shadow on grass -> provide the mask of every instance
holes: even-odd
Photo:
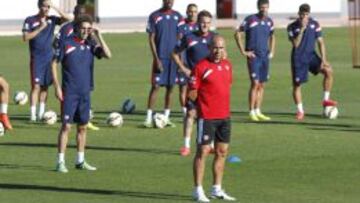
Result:
[[[37,169],[35,170],[42,169],[46,169],[48,168],[38,165],[27,165],[11,164],[7,164],[1,163],[0,165],[0,169],[19,169],[19,168],[27,170],[32,170]]]
[[[69,188],[52,186],[30,185],[22,184],[18,184],[0,183],[0,189],[13,190],[19,190],[42,191],[54,192],[73,193],[91,194],[96,195],[116,195],[126,197],[130,197],[148,199],[172,200],[185,201],[190,201],[191,199],[189,196],[174,194],[159,193],[151,192],[138,192],[134,191],[114,190],[91,189]]]
[[[111,151],[113,151],[132,152],[139,153],[146,153],[164,155],[164,154],[169,155],[174,155],[178,156],[179,154],[178,152],[174,150],[158,149],[135,148],[112,147],[110,147],[90,146],[87,146],[86,149],[89,150]],[[24,147],[45,148],[56,148],[57,146],[56,144],[42,143],[20,143],[15,142],[13,143],[9,142],[5,143],[0,143],[0,146],[20,147]],[[76,146],[74,145],[69,145],[68,148],[76,148]]]

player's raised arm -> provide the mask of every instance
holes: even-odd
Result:
[[[62,23],[73,20],[73,17],[71,15],[64,12],[57,7],[49,0],[49,4],[50,8],[54,9],[60,16],[61,18]]]
[[[106,57],[104,58],[110,59],[112,56],[112,54],[110,49],[104,39],[98,27],[93,26],[93,33],[98,40],[99,43],[103,51],[103,57]]]

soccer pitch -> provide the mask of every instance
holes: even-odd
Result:
[[[74,169],[73,164],[75,160],[75,128],[71,131],[70,144],[66,156],[67,165],[70,170],[68,174],[55,173],[57,135],[60,123],[50,126],[42,124],[32,124],[28,122],[29,106],[16,106],[11,101],[9,109],[11,118],[15,129],[0,138],[0,202],[32,202],[36,203],[77,202],[191,202],[192,182],[192,157],[181,157],[178,150],[183,143],[182,134],[182,122],[177,89],[173,97],[173,108],[172,119],[177,124],[177,128],[155,129],[145,129],[140,126],[145,118],[145,108],[150,84],[151,56],[145,32],[132,34],[108,34],[104,36],[113,52],[113,59],[96,61],[95,86],[92,101],[95,117],[94,122],[101,127],[101,131],[89,131],[86,159],[98,168],[97,172],[78,171]],[[302,88],[306,117],[301,123],[295,120],[295,108],[291,95],[290,60],[290,46],[284,29],[276,29],[276,53],[271,65],[271,78],[266,88],[263,111],[273,117],[271,122],[251,123],[247,116],[247,96],[249,81],[245,60],[236,48],[232,30],[218,30],[226,37],[228,54],[234,66],[232,96],[232,138],[230,154],[241,157],[242,163],[227,163],[224,179],[224,189],[243,203],[354,203],[360,201],[360,130],[359,85],[360,70],[351,69],[351,55],[347,28],[325,28],[324,33],[329,62],[333,65],[335,80],[332,97],[339,102],[340,117],[335,120],[322,119],[322,76],[310,77],[310,81]],[[27,43],[22,43],[20,37],[2,37],[0,54],[2,58],[0,62],[1,72],[10,83],[12,93],[18,90],[29,91],[29,58]],[[120,128],[107,127],[104,120],[111,111],[119,111],[121,104],[127,97],[136,101],[136,113],[124,116],[124,126]],[[47,109],[53,109],[59,113],[59,104],[51,87]],[[204,188],[208,191],[211,185],[211,161],[209,156],[206,173]],[[157,110],[162,111],[164,90],[158,97]],[[192,139],[192,155],[194,152],[194,139]]]

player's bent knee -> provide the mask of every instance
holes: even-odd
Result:
[[[226,148],[220,148],[222,147],[216,149],[216,155],[222,157],[226,157],[226,156],[228,153],[228,149]]]

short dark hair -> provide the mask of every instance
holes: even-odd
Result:
[[[309,4],[305,3],[303,4],[301,4],[299,8],[299,12],[302,13],[306,13],[304,12],[309,13],[310,13],[310,11],[311,9]]]
[[[200,11],[197,18],[198,22],[199,22],[202,17],[207,17],[212,18],[212,16],[210,12],[206,10],[201,10],[203,11]]]
[[[269,0],[258,0],[257,3],[258,8],[259,7],[264,4],[269,4]]]
[[[192,7],[197,7],[195,8],[199,7],[195,4],[193,3],[191,3],[187,5],[187,10],[188,10]]]
[[[76,20],[75,18],[74,25],[75,31],[78,32],[82,23],[87,22],[91,24],[93,23],[93,20],[91,16],[87,14],[82,14],[84,15],[80,15]]]
[[[82,9],[86,10],[86,7],[82,5],[78,4],[77,4],[74,9],[73,13],[75,14],[79,14]]]
[[[40,8],[43,4],[43,2],[47,1],[45,0],[38,0],[38,8]]]

